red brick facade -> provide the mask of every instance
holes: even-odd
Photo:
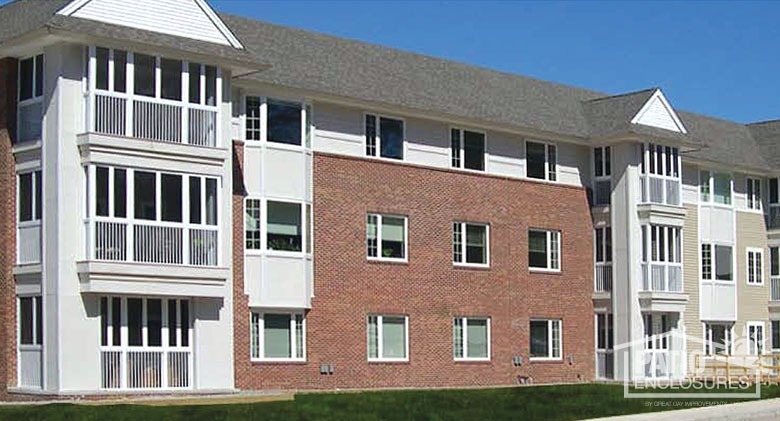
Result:
[[[519,376],[531,377],[534,382],[574,382],[594,379],[594,338],[592,292],[592,223],[584,189],[553,184],[512,179],[325,154],[314,154],[314,297],[306,321],[306,363],[258,363],[249,361],[249,311],[243,277],[243,229],[242,146],[236,143],[234,154],[234,279],[236,388],[241,389],[318,389],[400,387],[437,387],[517,384]],[[409,318],[409,361],[400,363],[366,362],[366,318],[368,313],[408,314]],[[375,263],[366,260],[365,237],[367,212],[408,215],[408,263]],[[457,268],[452,265],[452,221],[470,221],[490,224],[490,269]],[[453,316],[489,316],[491,320],[491,360],[487,362],[454,362],[452,322]],[[559,275],[528,272],[528,228],[548,228],[562,231],[562,270]],[[563,320],[563,360],[553,362],[529,362],[529,320],[533,318],[558,318]],[[320,375],[320,364],[334,364],[333,375]],[[524,364],[516,368],[511,359],[521,356]]]
[[[16,385],[16,320],[15,283],[12,269],[16,260],[15,197],[15,164],[12,152],[12,139],[15,134],[16,110],[17,59],[3,58],[0,62],[0,236],[3,240],[2,253],[0,253],[0,307],[4,309],[0,314],[0,340],[2,356],[0,356],[0,397],[5,398],[7,387]]]

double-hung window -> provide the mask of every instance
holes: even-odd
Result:
[[[763,355],[765,347],[764,338],[764,323],[760,321],[751,321],[747,323],[748,349],[749,355]]]
[[[780,247],[776,246],[770,248],[770,276],[773,278],[780,277]]]
[[[480,132],[454,128],[451,131],[451,163],[453,168],[460,168],[481,171],[485,171],[485,134]]]
[[[705,344],[705,355],[711,356],[714,355],[729,355],[732,351],[732,332],[733,324],[705,323]]]
[[[31,140],[40,139],[41,134],[42,100],[43,94],[44,56],[42,54],[32,57],[26,58],[19,61],[18,68],[18,108],[17,113],[18,123],[17,128],[18,140],[22,142]]]
[[[557,147],[552,144],[528,141],[526,143],[526,175],[530,178],[552,181],[557,181]]]
[[[611,227],[595,228],[595,259],[596,263],[610,263],[612,260],[611,228]]]
[[[594,148],[594,180],[593,184],[594,192],[594,205],[609,205],[611,200],[611,147],[598,147]]]
[[[402,315],[369,315],[367,322],[367,352],[369,361],[408,361],[409,350],[408,341],[408,316]]]
[[[560,239],[561,235],[560,231],[530,229],[528,239],[529,261],[529,268],[535,270],[560,271],[561,265],[561,243]]]
[[[262,242],[261,235],[261,200],[248,198],[245,202],[245,248],[249,250],[260,250]]]
[[[245,233],[245,250],[288,252],[298,253],[304,251],[311,254],[311,227],[311,205],[298,202],[290,202],[274,200],[268,200],[257,198],[246,198],[245,203],[244,229]]]
[[[701,244],[701,267],[702,279],[706,280],[733,281],[733,259],[732,261],[733,252],[731,246],[706,243]]]
[[[763,285],[763,248],[746,248],[747,270],[747,283],[753,285]]]
[[[761,180],[754,178],[747,178],[747,187],[746,191],[747,197],[747,208],[753,210],[762,210],[761,191]]]
[[[488,266],[489,264],[489,226],[485,224],[478,224],[462,222],[453,222],[453,260],[454,264]]]
[[[730,206],[732,203],[732,178],[730,174],[726,173],[719,173],[707,171],[700,171],[699,175],[700,189],[700,201],[704,203],[713,203],[719,205]]]
[[[389,215],[370,213],[367,216],[366,240],[367,238],[367,255],[368,259],[377,260],[390,260],[405,261],[407,258],[407,217],[403,216]]]
[[[453,319],[453,351],[455,360],[490,360],[490,319],[483,317],[457,317]]]
[[[780,320],[771,320],[771,342],[772,352],[780,352]]]
[[[400,119],[375,115],[371,114],[365,114],[365,144],[367,156],[379,157],[402,160],[404,159],[404,148],[405,136],[404,121]]]
[[[40,221],[42,216],[43,201],[42,192],[42,171],[35,171],[22,173],[18,175],[18,200],[17,209],[18,221],[21,223]]]
[[[540,319],[530,321],[530,358],[533,360],[554,360],[562,358],[562,332],[560,319]]]
[[[39,346],[43,344],[43,315],[42,298],[39,294],[38,296],[20,296],[18,299],[18,326],[19,344],[23,346]]]
[[[250,351],[252,360],[281,361],[305,361],[305,319],[303,313],[270,313],[252,312],[250,321],[251,329],[251,338]]]

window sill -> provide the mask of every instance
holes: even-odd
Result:
[[[747,286],[758,287],[762,287],[766,284],[764,282],[756,283],[746,282]]]
[[[528,362],[534,363],[555,364],[563,364],[564,360],[561,358],[554,358],[534,357],[530,357]]]
[[[548,274],[555,275],[559,275],[563,272],[559,269],[551,269],[541,268],[529,267],[529,272],[531,273]]]
[[[456,358],[453,362],[457,365],[491,365],[492,363],[491,358],[470,358],[472,359],[466,358]]]
[[[371,365],[382,365],[386,364],[391,365],[396,365],[400,364],[405,365],[411,364],[410,363],[409,359],[369,359],[367,362]]]
[[[490,265],[488,264],[479,264],[461,263],[457,263],[453,262],[453,268],[459,269],[472,270],[478,270],[487,271],[491,269]]]
[[[308,364],[306,360],[290,359],[291,360],[271,359],[251,359],[250,361],[252,366],[269,365],[304,365]]]
[[[367,262],[375,264],[380,264],[403,265],[408,265],[408,260],[406,259],[394,259],[372,258],[367,258]]]

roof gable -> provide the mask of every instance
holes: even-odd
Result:
[[[631,123],[664,129],[684,134],[688,132],[679,118],[661,91],[658,88],[632,119]]]
[[[69,16],[173,35],[231,46],[235,48],[243,48],[240,42],[232,33],[219,17],[204,0],[75,0],[56,13],[62,15]]]

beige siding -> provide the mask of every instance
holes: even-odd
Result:
[[[685,334],[695,338],[702,338],[702,324],[700,319],[699,302],[699,254],[698,235],[698,207],[695,205],[685,205],[686,209],[686,216],[684,221],[683,236],[684,293],[688,295],[689,299],[684,316]],[[700,351],[702,346],[700,342],[691,340],[687,343],[687,352]]]
[[[767,347],[769,347],[769,322],[768,302],[770,294],[769,285],[767,235],[762,214],[743,212],[737,212],[737,242],[735,251],[737,260],[736,274],[738,298],[738,320],[735,326],[735,334],[738,338],[745,334],[745,325],[747,321],[765,321],[765,334]],[[746,251],[747,247],[763,248],[764,252],[763,265],[763,276],[764,284],[759,286],[747,284],[747,256]]]

